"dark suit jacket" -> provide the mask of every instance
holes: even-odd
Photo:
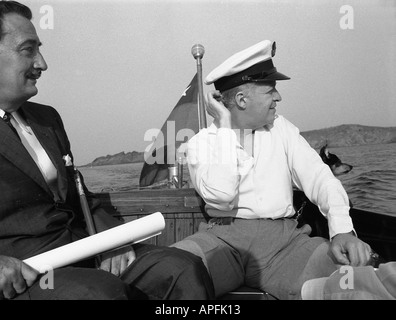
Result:
[[[73,178],[73,166],[66,167],[62,157],[68,154],[72,157],[69,141],[60,116],[54,108],[36,103],[26,102],[19,110],[25,118],[51,159],[58,172],[58,187],[60,200],[55,202],[51,192],[35,162],[12,131],[4,121],[0,121],[0,255],[5,255],[23,259],[68,243],[83,237],[87,236],[82,212],[79,205],[79,198]],[[121,223],[103,211],[93,209],[99,207],[92,194],[85,188],[97,226],[98,232]]]

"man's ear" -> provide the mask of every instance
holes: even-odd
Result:
[[[236,93],[235,98],[236,103],[238,107],[238,108],[243,110],[246,109],[246,97],[242,91],[240,91]]]

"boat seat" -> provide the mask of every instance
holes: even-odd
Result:
[[[266,292],[264,292],[260,290],[245,286],[242,286],[237,289],[226,294],[218,298],[218,300],[278,300],[273,296]]]

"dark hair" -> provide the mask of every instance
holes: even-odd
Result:
[[[31,9],[26,6],[18,2],[14,1],[0,1],[0,41],[3,34],[3,20],[6,14],[14,13],[26,18],[29,20],[33,19],[32,18],[32,14]]]

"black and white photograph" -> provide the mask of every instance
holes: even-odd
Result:
[[[396,0],[34,0],[0,1],[0,6],[0,119],[0,246],[0,300],[157,300],[140,311],[151,320],[167,316],[190,318],[217,316],[247,317],[249,310],[246,300],[349,300],[396,300]]]

